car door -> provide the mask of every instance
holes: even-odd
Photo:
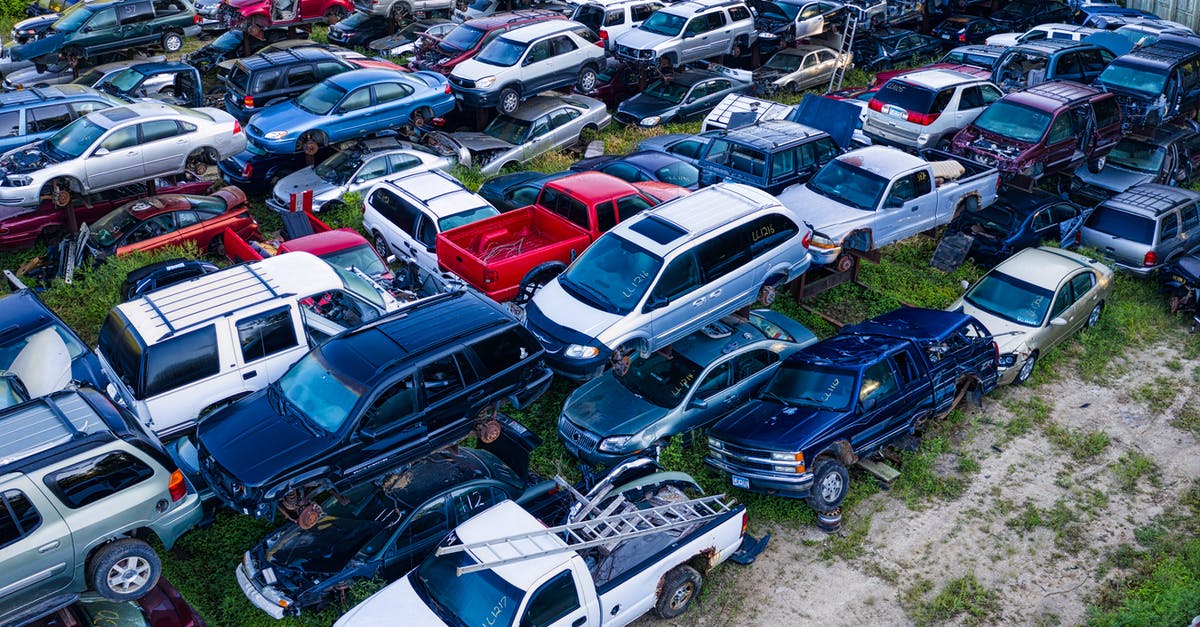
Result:
[[[115,3],[119,25],[116,30],[116,36],[108,48],[113,49],[121,49],[153,42],[158,39],[152,25],[154,18],[154,12],[150,2],[146,0],[141,0],[134,2],[127,2]]]
[[[362,86],[346,95],[335,109],[333,114],[325,126],[329,129],[329,142],[343,141],[364,136],[373,125],[372,116],[376,107],[372,105],[371,86]]]
[[[697,246],[697,257],[700,265],[703,287],[699,306],[694,301],[688,305],[693,311],[693,317],[704,314],[715,315],[725,315],[752,301],[760,286],[762,268],[750,267],[752,238],[752,222],[744,222],[728,229]]]
[[[539,117],[532,123],[529,135],[524,147],[526,156],[530,158],[547,151],[555,147],[554,135],[551,132],[551,114],[547,113]]]
[[[1075,244],[1077,234],[1085,216],[1080,207],[1071,203],[1055,203],[1049,208],[1055,228],[1048,234],[1051,242],[1057,238],[1057,242],[1060,247],[1066,248]]]
[[[412,114],[416,107],[412,96],[415,90],[409,85],[397,82],[386,82],[377,84],[372,87],[374,98],[375,117],[372,128],[397,127],[410,123]]]
[[[88,152],[84,162],[84,169],[88,187],[91,192],[145,179],[141,148],[138,143],[138,131],[136,123],[112,129]]]
[[[936,220],[938,199],[927,170],[920,169],[896,179],[889,190],[882,210],[877,212],[874,222],[874,239],[877,246],[907,238],[934,226]]]
[[[168,119],[143,122],[138,125],[139,138],[145,177],[154,177],[162,175],[174,174],[180,171],[189,151],[188,138],[182,134],[177,121]]]
[[[6,479],[4,489],[0,491],[0,572],[4,573],[5,585],[0,586],[0,607],[5,608],[0,614],[25,608],[54,595],[66,591],[73,582],[75,571],[75,551],[70,530],[51,502],[28,477],[22,474],[13,474]]]
[[[834,52],[826,49],[822,49],[815,52],[815,56],[813,70],[811,78],[813,85],[827,85],[830,74],[836,69],[837,56]]]
[[[360,472],[374,464],[390,456],[394,457],[401,452],[409,453],[427,448],[426,438],[428,429],[424,419],[416,375],[412,372],[405,372],[384,386],[379,386],[382,390],[366,407],[359,422],[358,430],[361,449],[355,456],[359,463],[346,469],[345,474]]]
[[[1045,151],[1044,162],[1046,171],[1068,167],[1072,162],[1077,146],[1084,139],[1077,136],[1078,130],[1076,126],[1074,112],[1070,110],[1061,110],[1051,124],[1045,139]]]
[[[682,39],[680,46],[680,55],[679,62],[685,63],[707,58],[710,47],[707,34],[709,19],[709,14],[699,14],[692,17],[681,33]]]
[[[245,390],[263,389],[269,382],[278,380],[292,364],[309,350],[307,343],[301,341],[302,331],[299,319],[291,305],[285,305],[274,309],[235,319],[233,328],[238,340],[237,365]]]
[[[814,2],[803,6],[798,13],[796,20],[795,34],[796,38],[804,38],[820,34],[824,28],[824,19],[823,14],[824,6],[820,3]]]
[[[480,383],[472,366],[464,354],[462,345],[452,345],[450,351],[425,363],[418,371],[424,418],[429,438],[429,445],[434,448],[455,443],[461,440],[473,425],[469,420],[485,404],[488,397],[488,390]]]
[[[413,509],[395,535],[393,550],[385,556],[384,575],[389,578],[398,578],[420,563],[452,528],[449,507],[450,500],[446,494],[440,494]]]
[[[555,66],[557,61],[553,56],[551,37],[534,42],[529,46],[521,63],[520,78],[525,96],[532,96],[542,91],[555,80]]]
[[[1054,59],[1049,73],[1045,80],[1069,80],[1080,83],[1084,83],[1082,67],[1080,63],[1079,53],[1073,52],[1068,52],[1059,55]]]
[[[383,219],[373,223],[374,235],[381,236],[392,254],[408,255],[410,259],[417,261],[416,242],[416,230],[421,212],[410,200],[388,189],[375,189],[367,199],[372,210]],[[389,253],[381,251],[384,255]],[[422,266],[428,268],[432,266]]]
[[[580,110],[570,107],[563,107],[550,112],[549,124],[551,141],[555,147],[568,147],[579,141],[581,129],[573,122],[581,115]]]
[[[38,134],[50,134],[62,128],[73,120],[72,113],[67,104],[50,104],[26,109],[25,116],[25,135],[30,136]]]
[[[80,29],[70,36],[71,44],[82,49],[89,54],[113,49],[115,43],[120,41],[119,37],[113,37],[119,24],[115,6],[109,6],[96,11]]]
[[[856,413],[849,437],[853,450],[860,455],[877,447],[891,431],[898,415],[902,415],[906,413],[901,401],[902,397],[899,379],[890,359],[885,358],[866,367],[863,372],[857,403],[854,409]]]
[[[1090,270],[1083,270],[1072,276],[1070,282],[1072,293],[1073,301],[1065,315],[1069,322],[1069,328],[1072,332],[1077,331],[1085,325],[1091,311],[1099,301],[1099,292],[1094,289],[1097,283],[1096,274]]]
[[[390,173],[389,168],[389,156],[385,155],[381,155],[366,160],[358,169],[351,180],[352,188],[360,188],[373,184],[374,181]]]
[[[437,267],[436,244],[436,237],[440,230],[435,216],[423,211],[418,219],[415,235],[414,245],[410,253],[422,267],[430,268]]]
[[[175,238],[176,223],[172,212],[164,212],[146,219],[135,227],[121,240],[117,252],[118,256],[135,251],[151,251],[171,243]]]
[[[651,314],[650,327],[654,346],[666,346],[686,334],[687,326],[705,303],[700,267],[694,247],[689,247],[668,261],[650,292],[642,312]]]
[[[703,110],[709,93],[714,81],[702,81],[692,86],[689,92],[686,94],[680,107],[679,121],[686,120],[695,115]]]

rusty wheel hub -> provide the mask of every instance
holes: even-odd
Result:
[[[306,530],[311,529],[323,515],[323,511],[319,504],[310,502],[301,509],[297,518],[297,523],[301,529]]]
[[[490,444],[494,442],[499,438],[501,431],[501,425],[496,419],[491,418],[477,424],[476,429],[478,439],[485,444]]]

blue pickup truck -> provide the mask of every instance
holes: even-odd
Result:
[[[997,357],[992,335],[975,318],[961,313],[903,307],[857,325],[844,327],[839,334],[790,356],[754,400],[715,424],[709,431],[709,452],[706,463],[729,477],[733,486],[756,492],[806,499],[815,510],[825,512],[839,508],[849,489],[848,467],[875,453],[900,436],[915,433],[925,421],[946,415],[968,392],[988,393],[997,383]]]

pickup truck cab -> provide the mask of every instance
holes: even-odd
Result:
[[[601,234],[622,221],[656,204],[655,200],[643,194],[631,184],[605,173],[586,172],[568,176],[546,183],[533,205],[473,222],[438,234],[436,246],[438,265],[455,273],[496,301],[516,299],[523,301],[559,274]]]
[[[807,183],[790,187],[779,196],[781,202],[814,227],[812,246],[813,263],[825,265],[836,264],[839,270],[849,270],[850,258],[841,255],[844,247],[869,251],[948,223],[961,211],[975,211],[995,203],[999,177],[995,169],[936,150],[924,150],[921,158],[891,147],[871,146],[846,153],[827,164]]]
[[[817,512],[838,509],[850,488],[847,467],[880,450],[895,439],[917,431],[924,421],[945,416],[971,390],[984,394],[995,388],[997,379],[997,355],[992,336],[975,318],[961,313],[903,307],[857,325],[844,327],[837,335],[788,357],[759,396],[710,428],[706,463],[728,477],[734,487],[793,498],[805,498]]]

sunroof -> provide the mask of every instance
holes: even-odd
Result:
[[[117,107],[103,110],[102,115],[113,122],[119,122],[131,119],[137,117],[137,113],[133,112],[129,107]]]
[[[630,230],[640,234],[659,244],[667,244],[687,234],[686,230],[677,225],[658,216],[650,215],[630,226]]]

